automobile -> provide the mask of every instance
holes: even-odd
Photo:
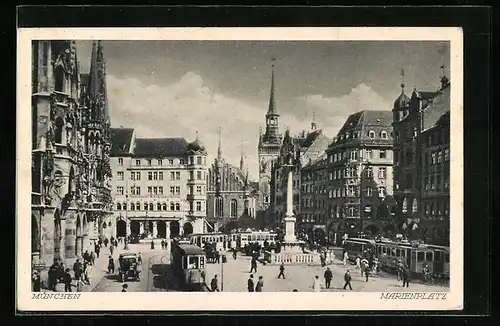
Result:
[[[140,281],[140,265],[138,261],[138,255],[135,253],[121,253],[118,258],[119,264],[118,270],[121,282],[125,282],[129,279],[132,279],[136,281]]]

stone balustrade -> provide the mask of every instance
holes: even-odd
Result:
[[[315,253],[289,253],[283,252],[277,253],[266,251],[264,251],[264,259],[268,264],[275,265],[279,265],[282,263],[286,265],[299,265],[303,264],[306,265],[320,263],[320,256]]]

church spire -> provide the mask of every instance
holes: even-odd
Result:
[[[314,131],[317,129],[317,125],[315,121],[315,112],[313,112],[313,116],[311,124],[311,130]]]
[[[402,89],[402,93],[404,94],[404,89],[405,85],[404,82],[404,78],[405,72],[403,68],[401,68],[401,85],[400,85]]]
[[[103,49],[101,41],[93,41],[92,51],[91,56],[91,61],[89,74],[88,89],[88,94],[90,99],[95,100],[101,105],[98,112],[103,114],[105,119],[109,118],[108,117],[108,104],[106,82],[106,70],[104,58],[102,49]]]
[[[272,58],[272,67],[271,86],[270,93],[269,106],[268,111],[266,116],[279,115],[277,110],[275,98],[275,58]]]
[[[218,131],[218,142],[217,159],[220,161],[222,159],[222,155],[221,142],[221,129],[219,126]]]
[[[241,141],[241,148],[240,165],[240,169],[243,173],[244,165],[244,158],[243,145],[243,141]]]

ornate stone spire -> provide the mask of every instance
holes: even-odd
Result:
[[[218,142],[217,159],[220,161],[222,159],[222,155],[221,142],[221,129],[219,126],[218,131]]]
[[[270,93],[269,106],[268,111],[266,116],[279,115],[277,110],[275,98],[275,58],[272,58],[272,69],[271,86]]]
[[[108,114],[108,101],[107,97],[106,74],[106,69],[105,62],[102,49],[102,45],[101,41],[93,41],[90,70],[89,72],[88,91],[89,98],[93,101],[95,101],[102,107],[98,108],[99,110],[99,114],[103,114],[103,118],[107,120]]]
[[[240,165],[240,169],[243,173],[244,167],[244,158],[243,145],[243,141],[241,141],[241,148]]]

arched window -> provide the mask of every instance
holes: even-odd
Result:
[[[62,144],[63,142],[63,134],[64,122],[62,118],[60,117],[58,117],[55,122],[55,142],[59,144]]]
[[[121,210],[121,203],[117,203],[116,208],[117,210]]]
[[[58,65],[55,70],[54,77],[55,81],[54,88],[55,86],[55,91],[61,92],[65,92],[64,86],[65,82],[64,69],[61,65]]]
[[[417,201],[417,200],[415,197],[412,202],[412,213],[416,213],[418,208]]]
[[[180,203],[176,203],[175,205],[175,209],[176,211],[180,211]]]
[[[407,213],[407,200],[406,197],[403,201],[402,207],[402,211],[403,213]]]
[[[381,134],[381,138],[383,139],[387,139],[388,137],[388,133],[386,131],[382,131]]]
[[[370,139],[374,139],[375,137],[375,131],[371,130],[368,132],[368,136]]]
[[[154,210],[154,206],[153,203],[149,203],[149,210],[152,211]]]
[[[161,209],[161,203],[157,203],[157,210],[160,211]]]
[[[173,211],[175,210],[175,206],[173,202],[171,202],[170,205],[170,210]]]
[[[213,200],[215,200],[215,217],[223,217],[223,198],[221,197],[217,197]]]
[[[122,203],[122,209],[125,210],[127,209],[127,204],[126,203]]]
[[[135,210],[135,205],[136,204],[132,203],[130,205],[130,210],[133,211]]]
[[[162,205],[162,210],[165,211],[167,210],[167,205],[168,204],[164,203]]]
[[[230,205],[230,217],[235,218],[237,217],[238,204],[236,199],[232,199]]]
[[[136,204],[136,210],[140,211],[140,204],[138,201]]]
[[[149,207],[148,203],[144,203],[144,210],[147,211]]]

